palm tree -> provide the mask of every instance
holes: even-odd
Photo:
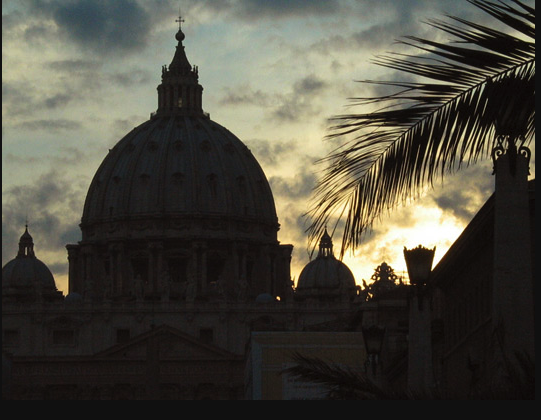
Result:
[[[298,380],[321,385],[327,390],[325,398],[332,400],[426,400],[445,399],[436,391],[429,393],[419,393],[406,390],[397,391],[377,384],[368,376],[364,373],[356,371],[346,366],[339,365],[316,357],[307,356],[296,352],[293,356],[294,365],[283,370],[282,372],[290,375]],[[507,381],[503,384],[490,383],[483,387],[472,391],[467,398],[474,400],[497,400],[501,399],[512,400],[524,400],[535,399],[535,363],[527,356],[519,355],[519,364],[509,368]],[[444,397],[446,399],[453,399],[452,395]]]
[[[403,38],[400,43],[420,50],[421,55],[389,54],[375,59],[375,64],[405,73],[410,80],[412,75],[420,81],[368,81],[361,82],[393,89],[393,93],[379,96],[354,98],[354,104],[366,106],[380,105],[376,111],[343,115],[332,118],[330,138],[344,140],[343,144],[321,161],[327,166],[314,191],[312,206],[308,213],[312,220],[308,232],[312,244],[318,239],[333,215],[339,214],[339,222],[345,217],[341,256],[348,249],[356,249],[375,220],[385,211],[418,196],[438,178],[489,156],[502,140],[497,134],[496,125],[520,125],[510,128],[518,133],[522,146],[528,146],[535,136],[535,9],[517,0],[507,3],[482,0],[467,0],[499,21],[508,29],[504,32],[456,17],[448,16],[451,21],[435,20],[428,21],[429,25],[457,38],[457,43],[442,43],[412,36]],[[516,122],[517,114],[523,114],[523,125]]]

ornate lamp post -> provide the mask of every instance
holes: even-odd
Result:
[[[379,358],[383,344],[383,340],[385,332],[385,328],[381,326],[375,325],[370,325],[372,326],[362,328],[363,336],[365,344],[366,351],[368,356],[365,365],[367,372],[370,365],[372,370],[372,375],[376,378],[377,367],[379,364]]]
[[[409,310],[408,353],[408,390],[423,394],[432,391],[434,383],[434,374],[432,364],[431,314],[429,305],[423,306],[425,288],[429,281],[435,250],[419,246],[410,250],[404,248],[404,255],[411,284],[415,290]]]
[[[421,287],[426,285],[430,275],[435,251],[435,247],[432,249],[428,249],[419,244],[419,246],[410,250],[404,247],[404,255],[408,271],[409,278],[412,285]]]
[[[408,273],[410,283],[415,287],[417,294],[419,309],[422,310],[422,296],[424,289],[428,282],[430,276],[435,250],[435,246],[432,250],[419,245],[418,247],[409,250],[404,247],[404,257],[406,262]]]
[[[492,298],[492,328],[498,339],[501,348],[500,365],[505,366],[503,359],[512,360],[516,353],[526,354],[534,359],[534,313],[533,288],[530,214],[528,184],[529,164],[531,151],[524,144],[534,117],[535,87],[533,78],[525,79],[511,75],[491,83],[506,101],[496,99],[494,103],[499,106],[492,111],[496,138],[492,154],[494,165],[495,184],[494,205],[494,244]],[[488,105],[491,98],[489,90]]]

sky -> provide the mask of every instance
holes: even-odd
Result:
[[[36,256],[50,267],[59,289],[68,294],[66,245],[81,240],[79,225],[86,193],[95,172],[109,150],[129,131],[147,120],[157,107],[157,92],[162,66],[170,63],[175,50],[180,6],[183,19],[184,45],[190,63],[199,67],[199,81],[203,88],[203,108],[213,120],[229,129],[249,147],[265,171],[273,192],[281,228],[277,237],[282,244],[294,244],[291,272],[295,280],[310,259],[307,229],[312,190],[325,166],[317,163],[337,145],[328,139],[331,117],[355,110],[349,98],[374,94],[361,80],[395,80],[398,76],[372,62],[378,55],[397,50],[396,40],[408,35],[446,40],[424,22],[450,14],[483,23],[493,20],[465,0],[197,0],[3,0],[2,5],[2,266],[16,256],[18,243],[26,222],[34,239]],[[436,247],[435,266],[495,188],[491,161],[483,161],[446,178],[421,197],[394,210],[377,221],[363,244],[353,253],[347,252],[344,259],[359,284],[370,279],[378,265],[385,261],[401,276],[406,274],[403,249],[417,246]],[[332,233],[337,255],[341,232]],[[531,164],[531,177],[535,176],[534,158]]]

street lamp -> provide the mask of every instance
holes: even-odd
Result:
[[[431,270],[435,251],[435,247],[431,249],[420,246],[409,250],[404,247],[404,256],[406,263],[410,281],[414,289],[415,294],[412,298],[409,310],[408,343],[408,372],[407,381],[409,389],[421,391],[429,389],[433,382],[431,321],[430,306],[423,308],[424,295],[430,278]],[[417,300],[417,305],[414,304],[415,300]]]
[[[372,372],[375,377],[376,369],[379,360],[379,356],[381,352],[385,330],[383,326],[371,325],[371,326],[362,328],[363,336],[366,350],[368,358],[365,364],[366,369],[370,364],[372,367]]]
[[[425,248],[420,245],[417,247],[409,250],[404,247],[404,257],[406,262],[410,283],[415,287],[418,294],[418,305],[420,311],[422,308],[422,295],[425,287],[428,282],[430,275],[435,251],[435,247],[432,249]]]
[[[420,245],[417,247],[409,250],[404,247],[404,257],[406,262],[410,283],[415,286],[422,287],[426,285],[430,276],[435,251],[435,247],[432,249],[425,248]]]

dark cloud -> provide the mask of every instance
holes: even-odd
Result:
[[[277,141],[257,139],[253,139],[245,142],[259,162],[266,167],[270,167],[279,164],[284,160],[290,158],[292,154],[296,153],[297,145],[294,141]]]
[[[37,105],[38,105],[32,89],[28,89],[28,86],[23,83],[15,83],[7,81],[2,81],[2,105],[3,115],[11,117],[23,114],[27,115],[29,110],[36,109]],[[6,124],[6,119],[2,124]]]
[[[130,71],[122,73],[115,73],[108,75],[108,79],[113,83],[122,87],[128,87],[136,85],[143,85],[149,83],[153,78],[149,72],[141,70],[135,69],[131,69]]]
[[[54,71],[58,71],[64,73],[74,74],[78,74],[82,72],[96,71],[100,69],[102,65],[101,61],[90,59],[69,59],[65,60],[60,60],[52,61],[48,63],[47,67]]]
[[[220,104],[225,105],[254,105],[263,107],[270,106],[273,101],[269,94],[259,90],[254,91],[251,87],[245,85],[243,86],[239,86],[235,88],[231,88],[227,87],[225,90],[225,94],[219,101]]]
[[[82,128],[82,124],[78,121],[71,120],[65,119],[44,119],[40,120],[34,120],[24,121],[15,125],[15,127],[19,128],[26,129],[33,131],[47,131],[51,132],[80,130]]]
[[[25,221],[28,220],[29,229],[36,246],[36,257],[40,257],[39,252],[63,253],[68,239],[71,243],[80,239],[80,234],[78,226],[82,209],[82,185],[69,179],[54,170],[41,176],[31,184],[14,186],[3,192],[2,213],[2,265],[15,257],[19,239],[24,230]]]
[[[336,0],[275,0],[271,1],[267,0],[239,0],[234,2],[229,2],[231,11],[238,17],[252,21],[257,20],[273,18],[285,18],[301,16],[327,16],[337,12],[340,7],[340,1]],[[215,5],[217,2],[209,2],[209,5]]]
[[[294,93],[299,94],[305,96],[319,93],[327,84],[322,80],[313,75],[311,75],[295,82],[294,87]]]
[[[56,0],[52,1],[34,0],[30,2],[29,13],[36,14],[52,19],[56,25],[58,33],[66,37],[70,42],[100,55],[121,55],[140,51],[147,43],[151,29],[151,22],[150,11],[145,10],[136,0]],[[50,30],[50,26],[45,25],[41,22],[33,22],[27,30],[26,37],[28,41],[44,36],[46,31]]]
[[[381,52],[397,50],[396,41],[410,35],[433,39],[443,34],[425,23],[432,18],[447,20],[447,14],[464,18],[480,23],[488,23],[491,19],[488,15],[467,2],[452,2],[452,7],[447,0],[366,0],[361,2],[352,3],[348,13],[358,21],[358,29],[356,29],[355,22],[345,31],[338,27],[334,30],[330,36],[321,39],[311,45],[308,50],[327,56],[336,51],[356,51],[360,54],[368,53],[366,62]],[[337,26],[342,22],[337,19]],[[450,36],[442,35],[447,38]]]
[[[49,109],[52,109],[64,106],[68,104],[73,98],[74,97],[70,94],[64,93],[58,93],[46,98],[43,102],[44,106]]]
[[[7,166],[21,166],[37,165],[44,162],[55,168],[62,166],[73,166],[80,167],[81,163],[88,161],[89,157],[89,154],[87,150],[83,151],[84,146],[80,146],[81,148],[70,146],[62,145],[60,150],[56,151],[52,154],[19,155],[12,153],[4,153],[2,156],[3,164]]]
[[[290,91],[286,93],[270,93],[259,90],[256,91],[248,86],[238,86],[234,88],[227,88],[224,96],[220,99],[220,103],[224,105],[233,105],[237,106],[254,105],[264,108],[270,109],[269,115],[273,118],[282,121],[295,122],[305,117],[318,114],[320,110],[315,103],[314,98],[321,94],[328,88],[329,84],[317,76],[312,74],[295,81],[292,86]]]
[[[285,121],[294,122],[302,119],[306,117],[318,114],[321,110],[316,105],[315,97],[323,92],[327,86],[326,82],[314,75],[309,75],[295,82],[292,91],[288,94],[278,94],[279,104],[274,110],[271,115],[275,118],[281,121]]]
[[[27,43],[32,44],[38,46],[55,38],[56,31],[49,25],[40,22],[36,24],[31,24],[24,32],[24,39]]]
[[[57,81],[61,79],[65,82],[59,84],[53,83],[43,85],[26,81],[20,81],[16,82],[6,81],[2,82],[2,90],[3,112],[9,117],[22,116],[29,118],[37,115],[44,116],[43,111],[48,111],[66,108],[76,102],[88,102],[91,98],[99,97],[98,88],[101,84],[99,77],[87,73],[81,74],[65,74],[59,71],[55,75],[53,80]],[[63,125],[65,129],[70,124],[64,124],[60,121],[54,125],[58,128]],[[10,120],[6,123],[9,125],[14,122]]]
[[[55,82],[47,85],[32,84],[32,82],[17,82],[5,81],[2,85],[3,110],[7,116],[16,117],[23,116],[27,118],[39,115],[43,116],[42,111],[63,110],[75,104],[95,102],[104,99],[101,89],[104,85],[125,88],[136,87],[147,84],[152,78],[149,72],[132,67],[129,71],[106,73],[101,70],[102,63],[94,60],[63,60],[46,63],[43,71],[54,72],[51,76]],[[80,123],[67,120],[37,119],[17,124],[21,127],[35,130],[42,128],[59,130],[60,129],[77,129],[81,127]],[[7,125],[14,124],[10,120]]]
[[[469,223],[494,190],[494,179],[492,175],[491,162],[480,162],[478,164],[462,169],[455,174],[448,176],[443,180],[443,184],[431,193],[429,197],[436,205],[446,213],[451,214],[462,222]]]
[[[272,176],[268,179],[272,190],[275,197],[280,197],[280,199],[297,201],[303,199],[307,199],[310,195],[316,183],[316,178],[315,174],[309,171],[308,166],[304,165],[301,166],[296,174],[291,177],[276,176]]]

